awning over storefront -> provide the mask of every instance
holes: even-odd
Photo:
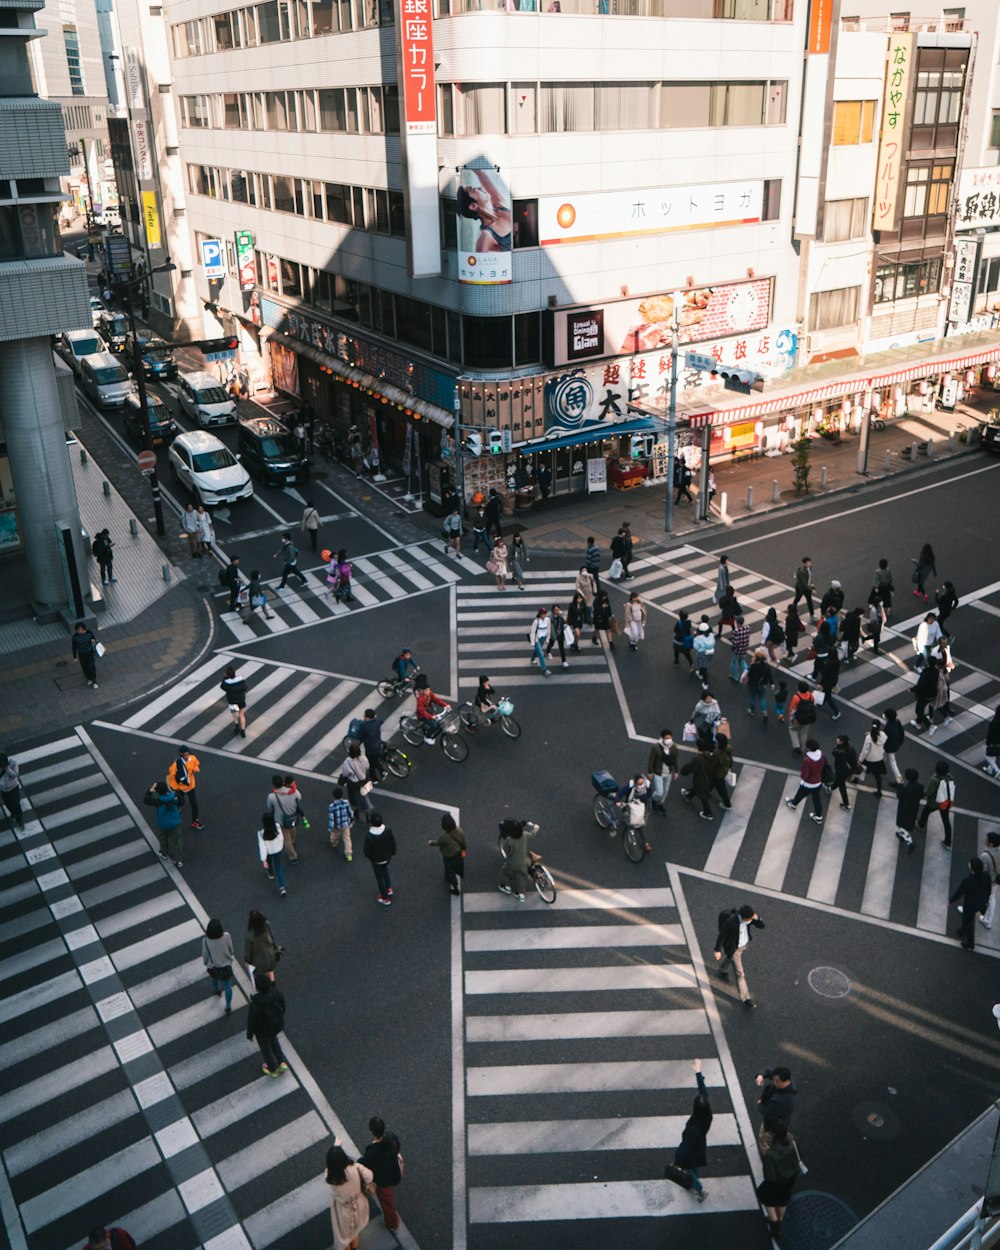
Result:
[[[643,418],[616,424],[602,424],[583,431],[551,438],[545,437],[520,445],[515,449],[523,453],[538,452],[557,449],[624,435],[653,432],[660,424],[649,418]]]
[[[436,423],[445,429],[451,429],[454,423],[453,414],[428,401],[409,393],[394,385],[349,365],[338,357],[323,351],[279,331],[270,331],[268,335],[271,341],[308,358],[336,374],[349,383],[354,383],[363,388],[376,391],[392,402],[400,405]]]
[[[678,417],[685,419],[690,428],[729,425],[844,396],[906,383],[946,372],[956,372],[1000,360],[1000,336],[991,332],[952,338],[847,361],[842,360],[817,366],[811,365],[795,370],[797,384],[780,386],[754,402],[726,404],[722,397],[712,405],[704,403],[696,408],[678,410]]]

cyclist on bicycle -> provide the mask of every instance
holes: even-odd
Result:
[[[415,678],[414,684],[416,695],[416,714],[424,733],[425,742],[429,744],[434,742],[440,727],[440,716],[452,706],[430,689],[428,676],[421,674]]]
[[[373,783],[380,781],[384,776],[384,771],[379,762],[384,749],[384,744],[381,736],[382,720],[376,714],[374,710],[369,708],[364,711],[362,720],[358,728],[357,738],[363,749],[370,765],[370,776]]]
[[[416,673],[419,668],[412,656],[410,648],[404,647],[392,663],[392,671],[397,680],[404,681],[412,674]]]
[[[474,703],[481,717],[485,721],[490,720],[497,709],[496,694],[487,675],[481,674],[479,678],[479,684]]]
[[[624,816],[632,827],[645,827],[648,810],[652,796],[652,787],[648,778],[640,772],[615,792],[615,801],[620,805]],[[633,815],[632,803],[642,805],[643,811],[640,818],[637,808]],[[646,840],[644,847],[646,853],[651,853],[653,848]]]
[[[501,822],[500,831],[504,841],[506,856],[501,868],[498,890],[508,895],[514,894],[520,903],[525,901],[525,892],[529,883],[528,870],[530,863],[530,853],[526,840],[534,835],[538,827],[518,820],[507,819]]]

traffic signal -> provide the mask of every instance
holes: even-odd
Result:
[[[640,434],[630,436],[630,454],[632,459],[650,458],[652,449],[652,436]]]
[[[192,341],[190,345],[198,348],[206,354],[238,350],[239,343],[236,337],[201,340]]]
[[[483,448],[483,443],[481,434],[477,432],[473,431],[466,435],[461,444],[463,452],[467,455],[473,457],[478,457],[482,454]]]
[[[498,430],[490,430],[488,434],[488,450],[491,455],[498,455],[503,453],[504,449],[503,442],[504,444],[503,434]]]

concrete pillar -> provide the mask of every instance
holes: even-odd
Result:
[[[58,520],[72,526],[74,535],[81,531],[78,508],[49,338],[40,337],[0,343],[0,423],[3,427],[23,540],[28,558],[33,600],[42,606],[59,607],[66,604],[68,598],[55,526]]]

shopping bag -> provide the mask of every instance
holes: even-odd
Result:
[[[682,739],[685,742],[692,742],[696,740],[697,736],[697,732],[695,724],[689,721],[683,726]]]
[[[621,559],[617,557],[612,561],[609,571],[609,577],[613,580],[620,580],[624,572],[624,568]]]

